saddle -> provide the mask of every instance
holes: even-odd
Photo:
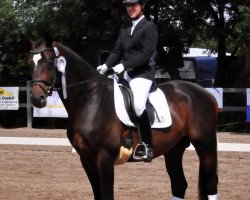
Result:
[[[119,87],[121,91],[124,101],[124,104],[129,117],[132,123],[136,124],[136,119],[137,117],[135,113],[133,99],[133,95],[132,91],[129,86],[130,85],[126,84],[122,83],[124,84],[119,85]],[[152,125],[155,120],[155,115],[154,113],[156,112],[152,104],[151,104],[148,99],[146,103],[146,109],[151,123]]]
[[[128,83],[125,79],[121,78],[116,75],[115,74],[113,78],[114,80],[114,100],[116,113],[118,117],[125,125],[133,127],[136,127],[136,120],[137,118],[134,110],[133,99],[133,95]],[[151,124],[151,128],[165,128],[169,127],[172,123],[172,120],[170,114],[169,108],[166,97],[159,87],[155,89],[157,90],[154,90],[150,91],[146,105],[146,109],[150,119]]]
[[[116,113],[121,122],[130,127],[137,127],[137,117],[135,113],[133,102],[133,94],[131,90],[127,81],[123,77],[119,77],[116,75],[113,76],[114,82],[114,95],[115,107]],[[164,94],[160,89],[161,88],[156,88],[156,90],[152,90],[149,94],[148,99],[146,103],[146,108],[151,124],[151,128],[167,128],[172,125],[172,121],[167,100]],[[122,164],[132,159],[132,160],[141,161],[135,156],[136,148],[134,151],[132,148],[133,139],[131,133],[123,138],[122,145],[120,149],[120,153],[115,164]],[[142,144],[138,143],[138,144],[139,146]],[[132,153],[134,155],[131,157]]]

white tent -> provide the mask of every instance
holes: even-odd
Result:
[[[216,53],[210,53],[210,50],[209,49],[197,48],[189,48],[189,52],[187,54],[183,54],[183,57],[200,57],[205,56],[216,57],[219,55]],[[228,53],[226,55],[230,56],[232,54]]]
[[[217,53],[213,54],[215,53],[211,53],[210,54],[209,49],[195,48],[189,48],[189,52],[187,54],[183,54],[183,57],[195,57],[206,56],[217,57]]]

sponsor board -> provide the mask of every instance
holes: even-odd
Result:
[[[206,88],[215,98],[218,104],[219,111],[221,111],[223,107],[223,88]]]
[[[67,118],[68,116],[68,114],[57,92],[55,91],[53,91],[52,96],[47,97],[47,103],[46,107],[42,108],[38,108],[34,107],[33,112],[33,117],[48,117],[63,118]]]
[[[0,110],[18,110],[19,108],[19,87],[0,87]]]

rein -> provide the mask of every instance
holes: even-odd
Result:
[[[95,79],[92,78],[84,81],[83,81],[67,85],[66,88],[72,88],[76,86],[85,84]],[[89,89],[88,91],[89,91],[95,88],[100,87],[107,85],[107,83],[102,83],[104,84],[98,84],[92,88]],[[59,91],[63,89],[63,87],[55,88],[53,86],[53,91]]]
[[[66,88],[74,87],[80,85],[90,82],[90,81],[94,79],[92,78],[84,81],[83,81],[67,85]],[[106,76],[115,74],[112,68],[108,69],[104,74],[105,76],[106,74]],[[63,89],[63,87],[59,87],[61,88],[53,88],[54,91],[58,91]],[[102,84],[98,85],[95,87],[93,88],[99,87],[103,87],[101,86],[107,85],[106,81],[105,84]]]

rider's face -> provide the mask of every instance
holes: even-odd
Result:
[[[126,9],[129,16],[132,20],[135,19],[139,18],[143,13],[142,14],[143,6],[144,5],[137,3],[134,3],[130,4],[126,4]]]

